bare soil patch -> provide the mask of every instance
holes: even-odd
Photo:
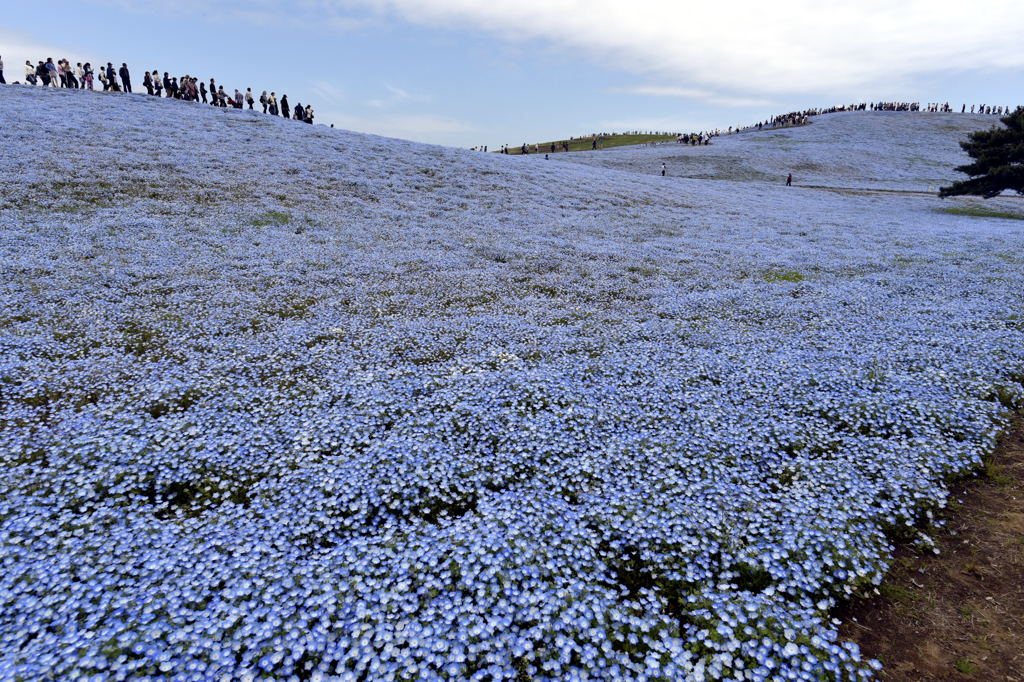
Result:
[[[922,555],[909,548],[899,549],[891,572],[880,588],[882,596],[852,604],[843,615],[842,637],[858,642],[865,656],[878,659],[885,666],[880,678],[893,681],[920,681],[972,680],[1024,682],[1024,416],[1018,416],[979,478],[954,485],[946,532],[936,539],[941,555]]]

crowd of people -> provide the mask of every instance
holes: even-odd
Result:
[[[263,113],[313,124],[314,112],[311,105],[304,106],[298,103],[291,107],[286,94],[279,99],[274,92],[263,91],[257,99],[249,87],[244,94],[237,88],[230,92],[210,78],[209,85],[197,78],[189,75],[173,77],[166,71],[162,75],[156,70],[144,72],[142,84],[149,96],[177,99],[187,101],[207,103],[217,107],[254,110],[256,101],[260,103]],[[132,93],[132,77],[126,62],[116,69],[111,61],[95,69],[90,62],[73,65],[66,59],[49,58],[34,65],[27,59],[24,68],[25,83],[35,86],[94,90],[96,79],[101,83],[103,91]],[[6,84],[3,75],[3,62],[0,56],[0,84]]]
[[[782,114],[751,125],[727,129],[726,133],[734,133],[771,128],[791,127],[807,124],[813,116],[842,112],[863,111],[916,112],[924,111],[934,113],[953,113],[954,109],[947,103],[929,103],[924,106],[917,102],[890,101],[853,104],[811,109]],[[977,113],[981,114],[1002,115],[1014,110],[1010,106],[972,105],[963,104],[960,113]],[[723,131],[714,131],[711,136],[716,136]]]

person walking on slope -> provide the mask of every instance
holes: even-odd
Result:
[[[83,65],[83,71],[84,87],[91,91],[95,88],[93,86],[94,80],[94,72],[90,62]]]
[[[26,60],[24,70],[25,68],[25,78],[26,82],[36,86],[37,82],[36,68],[32,66],[31,62],[28,60]]]
[[[313,111],[311,105],[306,105],[304,112],[305,116],[304,119],[306,123],[313,124],[314,120],[314,116]]]
[[[79,89],[86,89],[85,76],[84,71],[82,63],[77,63],[74,71],[75,75],[79,82]]]
[[[264,114],[268,113],[268,103],[269,97],[268,99],[267,91],[264,90],[261,95],[259,100],[261,104]]]
[[[666,176],[667,167],[665,162],[662,162],[661,167],[661,176],[664,177]]]
[[[788,173],[786,181],[786,186],[792,186],[792,173]]]
[[[130,78],[130,74],[128,69],[126,63],[122,63],[122,67],[120,67],[119,72],[124,92],[128,93],[132,93]]]
[[[245,96],[245,100],[250,110],[253,110],[254,99],[251,88],[247,88]]]
[[[287,119],[290,118],[290,111],[288,102],[286,94],[282,96],[280,101],[282,116]]]
[[[271,92],[271,93],[268,99],[268,104],[269,114],[274,116],[278,116],[279,112],[278,103],[275,92]]]
[[[117,75],[114,68],[110,62],[107,63],[106,73],[109,89],[113,91],[120,91],[117,80]]]
[[[154,94],[153,84],[152,77],[149,71],[146,71],[144,74],[143,84],[147,91],[147,94],[151,96]]]

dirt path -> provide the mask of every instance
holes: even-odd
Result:
[[[843,614],[842,637],[859,643],[865,656],[879,659],[884,665],[882,680],[925,682],[964,680],[1024,682],[1024,416],[1017,418],[980,478],[954,487],[947,529],[937,541],[942,554],[921,556],[906,548],[899,550],[892,571],[881,587],[882,596],[854,605]]]

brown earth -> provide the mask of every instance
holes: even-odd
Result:
[[[940,555],[922,555],[909,548],[899,548],[891,572],[880,587],[881,596],[853,604],[840,616],[844,621],[840,637],[858,642],[865,657],[878,659],[885,665],[879,679],[888,681],[941,682],[949,680],[1024,682],[1024,417],[1018,416],[979,477],[953,486],[946,527],[936,539]]]

